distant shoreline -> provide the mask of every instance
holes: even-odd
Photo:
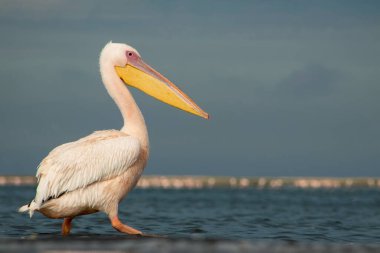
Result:
[[[145,176],[142,176],[137,185],[138,188],[152,188],[185,189],[210,188],[282,188],[286,187],[305,188],[339,188],[362,187],[371,187],[380,188],[380,178],[362,177],[364,178],[343,178],[321,177],[226,177],[204,176],[164,176],[149,175]],[[35,177],[31,176],[0,176],[0,186],[17,186],[36,185],[37,181]]]

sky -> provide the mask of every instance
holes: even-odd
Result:
[[[145,61],[167,77],[194,99],[212,118],[207,120],[183,112],[160,102],[136,90],[132,91],[145,117],[150,136],[151,154],[145,174],[171,175],[264,176],[327,176],[340,177],[363,176],[380,176],[380,1],[325,0],[311,1],[278,0],[248,1],[214,1],[202,0],[180,1],[134,1],[0,0],[0,175],[34,175],[39,162],[56,146],[85,136],[96,130],[122,128],[121,114],[101,83],[98,59],[100,51],[108,41],[127,43],[136,48]]]

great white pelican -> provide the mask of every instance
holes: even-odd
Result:
[[[100,211],[107,214],[113,227],[118,231],[129,234],[143,234],[138,230],[122,223],[118,217],[118,205],[125,195],[132,190],[137,183],[143,171],[149,156],[149,142],[147,128],[141,112],[126,85],[137,88],[161,101],[185,111],[207,119],[209,115],[204,111],[189,97],[170,81],[143,61],[138,51],[129,45],[109,42],[103,49],[100,55],[100,71],[102,80],[109,94],[114,100],[122,114],[124,124],[121,130],[109,130],[97,131],[79,140],[61,145],[52,150],[41,162],[36,175],[38,182],[35,198],[28,204],[21,207],[19,212],[29,212],[31,218],[35,210],[50,218],[63,218],[62,235],[70,234],[71,224],[74,217]]]

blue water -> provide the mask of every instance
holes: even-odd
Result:
[[[206,189],[184,190],[146,189],[135,189],[120,205],[120,219],[130,225],[144,232],[177,237],[262,240],[271,239],[285,241],[306,242],[310,241],[327,242],[380,243],[380,190],[373,188],[345,188],[329,190],[325,189],[312,190],[310,189],[285,188],[281,189]],[[37,212],[30,220],[27,214],[21,214],[17,212],[18,207],[30,201],[34,195],[34,187],[0,187],[0,238],[10,237],[15,238],[22,238],[37,235],[60,235],[61,220],[48,219]],[[99,213],[73,219],[72,235],[120,235],[111,226],[105,214]]]

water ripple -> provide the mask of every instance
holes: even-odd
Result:
[[[272,239],[288,242],[329,242],[380,243],[380,190],[376,188],[341,189],[320,189],[316,190],[302,189],[198,189],[187,190],[151,189],[138,189],[132,192],[120,205],[120,218],[130,225],[149,233],[167,235],[173,238],[199,236],[206,238],[216,238],[262,240]],[[0,215],[1,221],[0,238],[13,237],[19,238],[37,235],[50,235],[59,236],[61,221],[48,219],[37,213],[31,220],[27,215],[17,213],[17,208],[31,200],[34,193],[34,187],[0,187]],[[100,235],[121,236],[111,226],[105,214],[99,213],[73,219],[73,235]]]

